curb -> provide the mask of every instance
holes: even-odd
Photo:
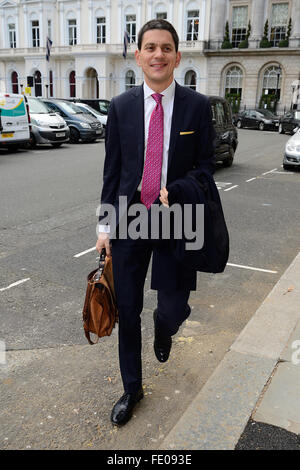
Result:
[[[280,356],[286,345],[300,317],[300,251],[230,348],[219,365],[177,423],[161,444],[159,449],[200,450],[233,450],[239,439],[250,417],[261,394],[279,360]]]

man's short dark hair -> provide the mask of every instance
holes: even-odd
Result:
[[[175,44],[175,48],[176,52],[178,51],[178,47],[179,41],[178,35],[175,29],[172,24],[167,21],[163,19],[153,19],[155,20],[151,20],[144,24],[144,25],[141,29],[138,34],[138,50],[141,50],[141,47],[144,33],[150,30],[158,29],[159,30],[165,30],[170,32],[173,38]]]

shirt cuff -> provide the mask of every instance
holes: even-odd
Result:
[[[109,234],[110,232],[110,225],[98,225],[98,233],[105,233]]]

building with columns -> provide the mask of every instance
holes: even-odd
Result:
[[[0,91],[21,92],[32,80],[31,95],[36,96],[50,96],[62,98],[110,98],[143,81],[141,69],[135,63],[134,54],[139,29],[147,20],[155,18],[165,18],[173,24],[179,35],[182,60],[174,76],[179,83],[193,88],[202,93],[227,96],[235,107],[252,107],[276,98],[278,102],[277,110],[282,111],[295,104],[300,76],[300,0],[44,0],[0,0]],[[124,31],[128,32],[130,39],[126,59],[122,56]],[[47,35],[52,41],[50,61],[46,61],[46,41]],[[267,19],[269,26],[264,47],[260,47]],[[226,22],[228,22],[226,45],[223,38],[226,34]]]

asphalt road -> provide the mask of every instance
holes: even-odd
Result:
[[[0,193],[1,207],[0,230],[0,340],[5,341],[7,351],[29,351],[87,344],[82,330],[81,315],[85,292],[87,274],[96,267],[97,255],[94,250],[78,256],[96,245],[96,210],[100,197],[105,145],[101,141],[93,144],[66,145],[60,149],[40,148],[33,151],[20,151],[11,154],[0,149]],[[198,274],[198,290],[191,294],[192,312],[188,326],[179,338],[178,346],[174,346],[174,354],[180,350],[181,364],[179,371],[190,371],[185,377],[186,395],[181,405],[185,407],[197,392],[191,385],[198,387],[205,382],[225,353],[298,252],[300,247],[299,171],[287,172],[281,168],[284,145],[289,137],[272,132],[263,132],[241,129],[239,133],[239,145],[232,168],[218,167],[214,177],[219,188],[230,236],[231,246],[229,264],[224,273],[218,275]],[[149,287],[150,270],[145,285],[145,308],[142,316],[143,332],[146,349],[152,347],[153,329],[151,310],[155,307],[155,294]],[[116,345],[114,336],[103,341],[102,353],[99,357],[99,370],[106,370],[109,354],[114,353],[114,367],[110,372],[121,390],[116,359]],[[147,377],[149,382],[153,371],[152,358],[147,360]],[[117,442],[109,435],[111,449]],[[141,432],[141,449],[145,438]],[[170,379],[166,377],[166,391]],[[129,436],[123,435],[125,443]],[[198,370],[193,372],[196,362]]]

